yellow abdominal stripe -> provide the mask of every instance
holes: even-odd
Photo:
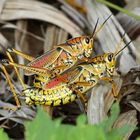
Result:
[[[56,106],[66,104],[75,100],[76,96],[75,94],[71,94],[73,93],[71,89],[70,91],[70,88],[65,84],[66,85],[62,85],[54,87],[55,88],[45,90],[41,89],[39,90],[38,88],[34,89],[28,89],[24,91],[25,96],[25,100],[26,104],[30,105],[33,104],[42,104]]]

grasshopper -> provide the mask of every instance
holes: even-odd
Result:
[[[116,99],[117,96],[115,86],[113,79],[111,77],[114,75],[115,69],[116,60],[115,59],[118,54],[132,42],[129,42],[124,48],[117,52],[113,53],[106,53],[102,55],[89,59],[89,61],[79,65],[74,68],[74,69],[67,73],[65,73],[58,77],[50,81],[45,85],[41,88],[37,88],[35,87],[24,90],[23,93],[26,98],[25,97],[25,102],[30,105],[37,104],[56,106],[66,104],[75,100],[75,99],[80,97],[86,103],[86,99],[84,95],[87,91],[96,85],[99,81],[99,80],[103,80],[111,82],[112,86],[113,94]]]
[[[112,76],[114,75],[115,69],[115,65],[116,61],[115,59],[117,55],[131,43],[130,41],[124,48],[118,51],[117,49],[114,53],[106,53],[102,55],[92,58],[91,57],[88,61],[78,65],[72,70],[61,75],[45,83],[45,80],[42,87],[34,86],[30,88],[26,89],[22,91],[22,94],[25,98],[25,103],[29,105],[38,105],[36,104],[44,105],[57,106],[69,103],[69,102],[73,102],[76,98],[80,98],[85,102],[86,102],[85,93],[90,89],[96,85],[100,80],[103,80],[111,82],[112,86],[113,92],[114,97],[117,97],[114,81],[113,82]],[[4,66],[4,63],[9,63],[7,62],[1,62],[3,63],[2,67],[3,71],[4,72],[12,91],[14,90],[12,86],[12,84],[8,76],[8,74]],[[19,108],[20,106],[19,102],[17,103]]]
[[[90,89],[94,87],[100,80],[109,81],[112,85],[113,95],[116,99],[117,95],[114,81],[112,78],[115,72],[115,67],[116,61],[115,59],[118,54],[132,42],[129,42],[123,49],[115,53],[106,53],[102,55],[89,59],[89,61],[82,64],[80,64],[74,68],[74,69],[67,73],[65,73],[58,77],[51,80],[41,88],[32,87],[25,90],[21,93],[25,96],[25,100],[26,104],[31,105],[37,104],[55,106],[63,105],[72,102],[77,98],[81,98],[85,104],[87,101],[85,97],[85,93]]]
[[[9,59],[9,61],[7,61],[7,64],[13,66],[19,80],[24,90],[26,89],[26,87],[19,74],[17,68],[21,68],[25,70],[25,74],[29,76],[31,75],[35,75],[33,86],[40,88],[43,86],[43,83],[46,83],[51,79],[59,75],[67,70],[73,66],[79,61],[77,60],[82,60],[86,61],[89,56],[91,55],[93,46],[93,41],[96,35],[101,29],[107,21],[111,16],[111,14],[96,31],[99,18],[97,21],[95,25],[95,27],[91,36],[84,36],[78,37],[68,40],[64,43],[56,46],[55,47],[54,49],[36,58],[33,57],[23,53],[13,48],[12,49],[8,48],[6,52],[7,55]],[[31,62],[26,65],[25,65],[14,63],[11,53],[14,53],[21,56],[26,59],[30,61]],[[17,106],[20,106],[20,104],[16,96],[16,94],[12,86],[12,84],[8,75],[6,72],[5,66],[2,63],[1,67],[5,74],[7,80],[9,81],[11,90],[16,101]]]
[[[10,61],[9,60],[9,65],[11,65],[13,66],[20,81],[24,89],[26,88],[24,84],[21,79],[17,69],[18,68],[24,69],[26,75],[30,76],[31,75],[36,75],[34,79],[35,79],[33,83],[37,85],[37,81],[38,81],[38,86],[40,87],[42,86],[40,80],[44,81],[46,82],[55,77],[59,75],[73,66],[79,61],[77,60],[82,60],[86,61],[87,58],[91,56],[93,45],[93,41],[98,31],[99,32],[103,26],[107,21],[110,17],[111,16],[109,16],[100,27],[96,30],[99,18],[97,21],[95,25],[95,27],[91,36],[84,36],[73,38],[69,40],[68,40],[64,43],[56,46],[51,50],[40,56],[36,58],[33,57],[23,53],[13,48],[12,49],[8,48],[6,52],[7,55]],[[18,64],[14,63],[10,53],[14,53],[21,56],[26,59],[30,61],[27,65]],[[44,80],[43,78],[42,76],[44,76]]]
[[[92,34],[90,35],[92,36],[82,36],[70,39],[65,42],[65,43],[54,46],[54,49],[51,50],[36,58],[33,57],[23,53],[13,48],[12,49],[8,48],[6,53],[11,62],[9,62],[9,64],[15,67],[17,67],[25,70],[25,75],[31,75],[36,74],[41,76],[43,75],[54,78],[55,76],[60,74],[67,70],[73,66],[79,61],[77,60],[82,60],[86,61],[90,56],[92,52],[93,46],[93,42],[96,35],[102,28],[111,16],[111,14],[103,23],[98,29],[97,26],[99,19],[100,18],[98,18],[96,23]],[[24,58],[30,61],[27,65],[22,65],[14,63],[12,59],[10,53],[12,52],[23,57]],[[96,27],[97,28],[97,32],[96,29]]]

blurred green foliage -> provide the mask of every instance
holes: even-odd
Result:
[[[131,17],[135,18],[136,20],[140,20],[140,16],[135,14],[132,12],[124,8],[121,8],[121,7],[110,2],[106,0],[97,0],[97,1],[110,7],[123,13],[126,14]]]
[[[57,139],[64,140],[88,140],[92,139],[101,140],[122,140],[122,138],[129,130],[133,129],[133,126],[128,125],[121,128],[118,128],[112,129],[112,126],[114,122],[117,118],[119,113],[119,108],[118,104],[114,104],[111,111],[111,116],[101,123],[97,125],[90,125],[85,123],[86,121],[86,117],[84,116],[83,115],[78,117],[76,126],[70,125],[62,125],[60,119],[53,121],[47,116],[45,112],[43,112],[40,108],[37,116],[33,122],[28,122],[26,125],[26,134],[27,140],[39,140],[37,139],[46,140],[59,140]]]
[[[3,129],[0,129],[0,140],[9,140],[8,135],[7,137],[6,133],[3,132]]]
[[[36,117],[32,122],[28,122],[25,124],[26,128],[26,139],[29,140],[40,140],[38,139],[45,140],[59,140],[57,139],[64,140],[89,140],[93,139],[98,140],[122,140],[122,137],[128,132],[132,129],[134,129],[134,127],[129,125],[126,125],[120,128],[112,128],[113,123],[114,123],[117,118],[119,114],[119,106],[118,104],[114,104],[111,110],[111,116],[104,121],[97,125],[92,125],[86,124],[86,117],[82,115],[78,117],[76,126],[70,125],[65,125],[61,124],[61,120],[60,119],[54,120],[56,121],[51,120],[47,114],[41,109],[39,107],[38,112],[38,113]],[[4,132],[3,134],[2,128],[0,132],[0,137],[2,140],[6,140],[8,139]],[[140,140],[140,139],[138,139],[136,140]]]

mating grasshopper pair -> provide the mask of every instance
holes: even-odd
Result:
[[[88,62],[84,62],[74,67],[72,70],[65,73],[53,79],[46,83],[44,83],[43,87],[32,87],[27,89],[22,92],[26,98],[26,103],[30,105],[39,104],[56,106],[66,104],[73,101],[77,98],[81,98],[84,103],[87,101],[85,95],[86,92],[93,87],[101,80],[107,81],[111,83],[114,97],[117,97],[117,95],[114,82],[112,78],[110,78],[114,75],[115,71],[116,57],[122,50],[128,46],[131,42],[130,42],[124,46],[124,48],[118,51],[117,50],[113,53],[106,53],[100,56],[95,57],[93,58],[89,58]],[[122,41],[124,39],[121,39],[121,43]]]
[[[7,49],[7,55],[10,60],[2,60],[2,64],[1,67],[7,79],[11,89],[16,101],[17,107],[18,108],[20,107],[20,103],[17,97],[11,81],[6,70],[4,65],[8,64],[13,66],[22,85],[24,90],[23,89],[22,95],[24,95],[26,104],[31,105],[39,104],[56,106],[74,101],[79,96],[84,102],[86,101],[84,93],[91,88],[96,85],[99,80],[106,80],[112,83],[113,93],[116,98],[116,92],[114,82],[109,76],[112,76],[115,68],[115,56],[120,52],[111,53],[107,53],[101,56],[98,56],[94,58],[89,59],[92,52],[93,40],[97,33],[103,26],[110,17],[110,15],[97,31],[95,31],[98,23],[98,19],[95,26],[92,36],[84,36],[75,38],[67,41],[63,44],[58,45],[54,50],[52,50],[37,58],[34,58],[25,54],[14,49]],[[27,89],[22,81],[18,72],[17,68],[21,68],[24,69],[27,75],[31,75],[36,74],[34,82],[33,87]],[[9,52],[13,52],[25,58],[31,62],[27,65],[15,64]],[[86,62],[77,66],[69,72],[62,74],[62,73],[70,68],[76,64],[79,59],[86,61]]]

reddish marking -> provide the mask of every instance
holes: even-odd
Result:
[[[55,50],[53,51],[52,51],[48,54],[43,56],[39,59],[30,64],[30,66],[38,67],[42,67],[46,62],[47,61],[48,61],[50,57],[53,57],[53,54]]]
[[[53,64],[55,65],[53,66],[59,66],[63,64],[63,59],[64,61],[67,57],[66,52],[62,52],[57,59]]]
[[[47,63],[46,62],[50,56],[51,55],[47,55],[45,56],[44,56],[40,59],[32,63],[30,66],[37,67],[41,67],[45,64],[43,63]]]
[[[67,74],[64,74],[64,75],[54,79],[49,82],[45,85],[45,89],[49,89],[54,87],[63,82],[66,82],[67,78],[66,80],[67,76]]]
[[[73,44],[80,43],[83,39],[85,36],[80,36],[82,37],[78,37],[68,40],[68,42],[67,40],[68,44]]]
[[[67,56],[65,52],[63,52],[59,55],[63,58],[66,58]]]
[[[30,66],[37,67],[42,67],[46,62],[46,60],[47,62],[50,57],[53,57],[51,53],[48,55],[44,56],[40,59],[36,61],[31,64],[30,65]],[[67,56],[65,52],[62,52],[59,57],[66,58]]]

